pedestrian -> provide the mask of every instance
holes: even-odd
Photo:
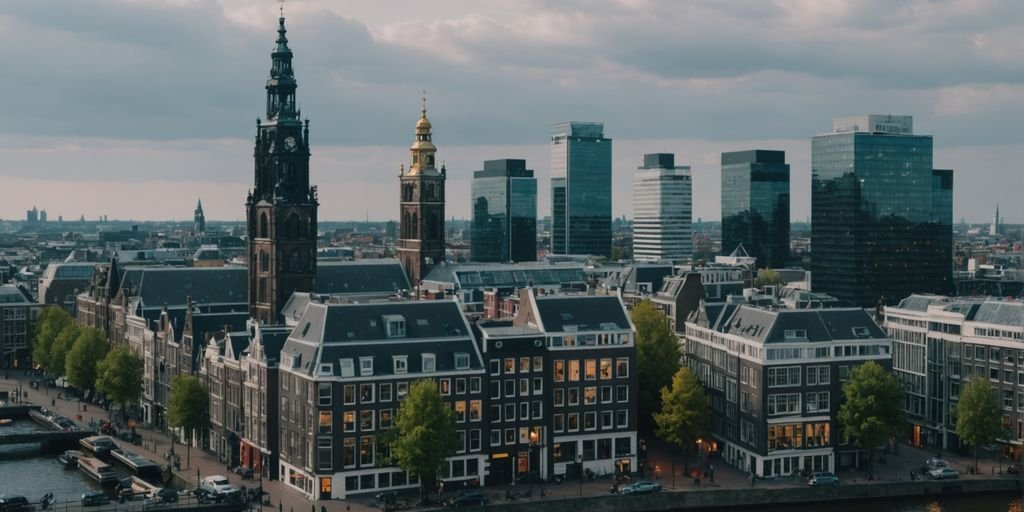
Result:
[[[752,472],[751,471],[749,475],[750,487],[752,488],[754,487],[755,479],[756,477],[754,473]]]
[[[655,477],[656,480],[660,479],[661,470],[660,465],[656,464],[654,469]]]
[[[51,399],[51,406],[54,407],[55,407],[55,401],[56,401],[55,399]]]
[[[714,480],[714,471],[715,469],[713,464],[709,464],[709,474],[710,480],[713,484]]]

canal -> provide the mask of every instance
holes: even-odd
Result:
[[[42,453],[38,444],[12,445],[0,446],[0,494],[16,494],[24,496],[33,502],[38,502],[45,493],[52,492],[58,502],[79,500],[84,491],[100,488],[99,484],[90,479],[77,469],[66,469],[57,460],[58,453]],[[28,418],[15,420],[13,425],[1,427],[3,433],[25,433],[46,430]]]

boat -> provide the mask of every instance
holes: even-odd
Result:
[[[161,474],[161,468],[158,464],[125,449],[114,449],[109,452],[113,458],[123,464],[129,469],[138,475],[143,476],[147,476],[151,475],[156,476]]]
[[[89,457],[80,457],[78,460],[78,467],[88,476],[101,484],[111,484],[117,481],[117,474],[111,466],[95,458]]]
[[[13,425],[14,421],[13,419],[7,418],[2,418],[4,419],[0,419],[0,426],[9,426]]]
[[[72,468],[77,467],[78,461],[84,454],[83,452],[76,450],[67,450],[58,456],[58,460],[67,468]]]
[[[111,450],[118,448],[110,436],[90,436],[80,440],[80,445],[92,452],[99,457],[105,456],[110,454]]]

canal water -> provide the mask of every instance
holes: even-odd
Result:
[[[100,488],[99,484],[90,479],[77,469],[66,469],[57,459],[58,453],[42,453],[38,444],[0,445],[0,494],[16,494],[24,496],[33,502],[38,502],[45,493],[52,492],[58,502],[79,500],[84,491]],[[20,419],[10,426],[0,427],[0,433],[23,433],[45,430],[30,419]]]
[[[1021,496],[1005,495],[991,495],[981,496],[966,496],[927,498],[923,497],[891,500],[887,501],[874,501],[777,506],[769,506],[758,508],[746,508],[743,510],[755,510],[759,512],[877,512],[1024,512]]]

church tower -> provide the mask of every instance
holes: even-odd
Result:
[[[407,171],[403,167],[399,174],[401,188],[400,215],[399,256],[413,286],[418,286],[420,282],[434,266],[445,261],[445,239],[444,212],[446,171],[443,164],[439,171],[435,166],[436,148],[432,141],[431,124],[426,115],[426,99],[424,98],[420,117],[415,128],[415,140],[411,147],[411,162]]]
[[[294,291],[313,291],[316,267],[317,209],[318,205],[316,188],[309,183],[309,121],[303,122],[296,100],[297,85],[292,68],[292,54],[286,37],[285,20],[283,13],[279,20],[278,36],[272,56],[272,67],[266,85],[266,121],[258,119],[254,153],[255,165],[255,184],[246,201],[248,234],[249,308],[251,317],[267,324],[281,323],[280,311]]]
[[[193,232],[196,236],[205,233],[205,216],[202,205],[201,200],[199,198],[196,209],[194,211],[194,221]]]

